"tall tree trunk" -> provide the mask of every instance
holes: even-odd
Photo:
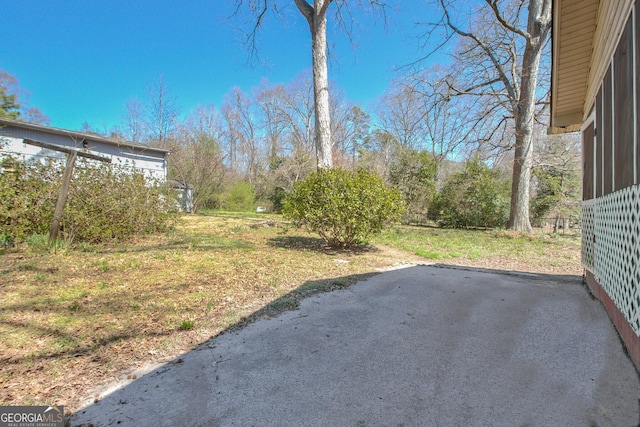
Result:
[[[515,70],[519,62],[515,50],[511,49],[511,63],[503,61],[501,54],[492,41],[483,40],[477,33],[463,31],[451,21],[448,8],[450,5],[444,0],[440,0],[440,6],[444,13],[445,25],[459,35],[473,41],[481,49],[492,64],[496,72],[495,80],[483,82],[479,85],[475,83],[471,87],[478,88],[501,80],[506,91],[499,96],[510,101],[510,111],[513,115],[516,133],[510,213],[508,228],[516,231],[531,232],[532,228],[529,219],[530,182],[533,159],[533,130],[536,100],[536,88],[542,51],[550,37],[552,0],[520,0],[521,7],[528,1],[527,31],[518,27],[520,22],[511,22],[504,17],[499,9],[499,0],[485,0],[497,20],[497,24],[514,35],[524,39],[525,47],[521,62],[520,81],[518,85]],[[496,43],[510,44],[514,41],[497,39]],[[512,68],[510,73],[506,68],[509,64]]]
[[[519,111],[515,118],[516,137],[512,181],[512,188],[508,229],[525,232],[531,232],[532,229],[529,218],[530,184],[532,162],[533,160],[533,147],[532,134],[533,120],[527,119],[527,108],[523,103],[519,103],[518,107]]]
[[[522,67],[520,92],[514,114],[516,135],[512,183],[512,191],[508,229],[525,232],[532,232],[529,216],[530,189],[531,171],[533,160],[533,131],[538,74],[542,51],[547,40],[551,15],[550,0],[530,0],[528,13],[527,38],[522,61]]]
[[[315,0],[312,6],[304,0],[295,0],[296,5],[308,22],[312,37],[312,62],[314,89],[315,127],[315,143],[318,165],[319,169],[332,167],[332,155],[331,134],[328,79],[326,24],[326,10],[331,0]]]

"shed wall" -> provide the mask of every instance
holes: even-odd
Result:
[[[74,134],[62,135],[35,129],[27,129],[10,126],[0,127],[0,137],[3,141],[3,147],[0,152],[17,156],[25,160],[31,159],[54,158],[64,157],[60,153],[23,143],[24,139],[30,139],[70,148],[83,149],[83,141],[87,144],[86,149],[95,154],[103,155],[111,158],[113,164],[132,167],[142,171],[147,177],[166,181],[166,165],[165,152],[143,147],[136,147],[125,144],[108,143],[89,139],[81,139]]]

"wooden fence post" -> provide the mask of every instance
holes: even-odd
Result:
[[[49,244],[54,244],[57,237],[59,227],[62,217],[68,194],[72,174],[77,157],[81,157],[96,160],[102,162],[111,163],[111,159],[107,157],[84,151],[78,151],[77,149],[25,138],[22,143],[36,146],[47,149],[68,154],[65,171],[56,206],[50,230],[49,239]]]
[[[72,151],[68,153],[65,171],[63,178],[62,185],[60,189],[54,214],[50,230],[49,239],[49,244],[54,244],[57,238],[58,231],[63,212],[66,202],[69,190],[70,183],[77,155],[77,151]]]

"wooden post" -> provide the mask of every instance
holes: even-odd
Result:
[[[53,219],[50,230],[49,239],[50,244],[54,244],[57,237],[59,227],[69,190],[70,182],[75,163],[77,157],[82,157],[108,163],[111,163],[111,159],[107,157],[71,148],[25,138],[23,141],[26,144],[32,145],[55,151],[66,153],[68,156],[62,185],[59,194]]]
[[[68,153],[66,166],[61,188],[60,189],[56,206],[50,230],[49,239],[49,244],[54,244],[57,238],[58,231],[63,212],[66,202],[69,190],[70,183],[77,155],[77,151],[72,151]]]

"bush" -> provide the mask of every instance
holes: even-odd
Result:
[[[286,195],[286,191],[281,187],[276,187],[273,192],[269,197],[269,201],[271,202],[272,206],[272,211],[276,213],[281,213],[283,208]]]
[[[255,210],[255,187],[249,182],[242,181],[233,185],[231,188],[221,195],[220,208],[228,211],[243,212],[247,212]]]
[[[436,192],[437,163],[431,154],[424,151],[419,151],[407,149],[399,149],[389,168],[388,178],[391,185],[400,191],[407,205],[408,213],[414,215],[426,215],[431,205]]]
[[[177,207],[173,196],[165,186],[148,182],[140,172],[121,166],[103,164],[99,166],[79,160],[75,168],[61,224],[61,237],[66,241],[97,243],[113,239],[126,239],[137,235],[161,231],[172,225],[177,218]],[[30,235],[48,235],[57,199],[64,167],[60,162],[36,163],[25,163],[10,159],[3,159],[0,170],[0,222],[4,234],[22,242]]]
[[[581,182],[579,174],[571,170],[566,170],[550,165],[534,167],[532,171],[534,179],[535,192],[530,201],[531,222],[536,226],[543,226],[549,219],[549,217],[578,217],[580,214],[580,196]]]
[[[122,240],[134,236],[163,231],[172,225],[177,217],[177,204],[175,195],[169,187],[159,182],[149,182],[141,172],[114,165],[103,164],[97,167],[79,167],[74,173],[74,179],[63,217],[62,225],[65,239],[85,242],[96,243],[114,239]]]
[[[61,165],[51,162],[43,165],[39,163],[29,165],[12,158],[3,158],[0,164],[0,223],[2,233],[18,241],[22,241],[27,235],[48,233],[50,227],[57,198],[61,177]]]
[[[509,181],[503,177],[499,171],[492,170],[483,163],[476,159],[467,163],[463,171],[453,174],[444,184],[434,203],[436,218],[441,226],[453,228],[485,227],[489,228],[502,227],[506,226],[509,216]]]
[[[292,193],[288,194],[285,201],[283,211],[284,216],[292,221],[295,226],[304,227],[311,231],[316,232],[332,247],[348,247],[358,244],[366,243],[370,237],[380,232],[386,225],[399,220],[406,208],[398,190],[388,188],[378,176],[361,169],[356,172],[336,168],[312,173],[306,179],[295,184]]]

